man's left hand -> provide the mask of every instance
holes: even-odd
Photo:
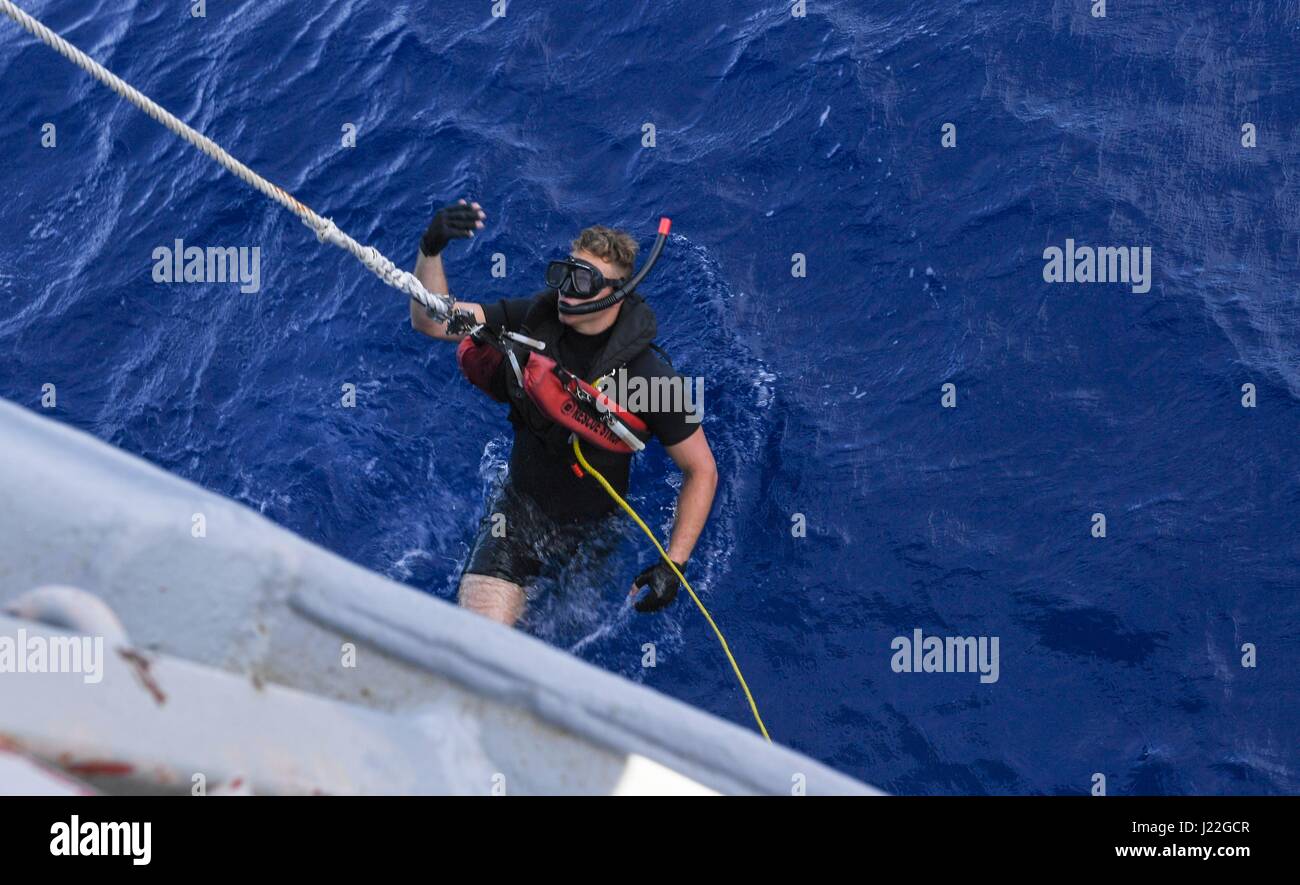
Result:
[[[658,562],[642,571],[633,582],[630,595],[635,595],[642,587],[646,589],[634,606],[638,612],[647,613],[659,611],[671,603],[677,595],[681,582],[666,562],[661,559]],[[674,563],[684,575],[685,563]]]

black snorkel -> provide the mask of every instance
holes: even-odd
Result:
[[[639,271],[630,279],[607,296],[593,301],[578,303],[566,303],[562,299],[558,301],[558,309],[560,313],[568,315],[585,315],[601,311],[613,306],[621,301],[642,282],[652,269],[661,254],[671,227],[671,219],[661,216],[657,237],[649,255]]]

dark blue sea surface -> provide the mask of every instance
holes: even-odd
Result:
[[[626,227],[648,247],[660,214],[674,219],[673,239],[644,290],[660,315],[661,341],[683,373],[705,375],[706,428],[723,474],[718,500],[689,574],[727,636],[775,739],[886,790],[909,793],[1086,793],[1100,771],[1111,794],[1300,792],[1300,459],[1300,2],[1133,0],[1094,19],[1088,2],[810,2],[802,19],[784,2],[515,2],[496,20],[485,3],[209,1],[206,19],[190,18],[188,3],[28,0],[24,6],[110,68],[355,236],[409,267],[432,210],[465,195],[490,213],[482,235],[446,252],[453,292],[464,300],[488,300],[537,292],[544,263],[589,223]],[[449,601],[510,438],[504,414],[457,375],[452,348],[411,331],[405,301],[356,262],[3,18],[0,25],[0,393],[254,508],[344,557]],[[591,662],[747,727],[753,722],[715,637],[685,595],[662,616],[638,617],[624,606],[625,587],[654,554],[630,532],[611,570],[546,593],[525,628]],[[261,248],[261,288],[153,282],[153,249],[174,243]],[[1045,283],[1043,249],[1078,244],[1152,247],[1153,286]],[[999,638],[1000,675],[894,673],[891,640],[924,634]],[[632,501],[661,534],[670,527],[678,476],[658,446],[634,468]],[[57,384],[58,409],[39,408],[44,383]],[[642,669],[643,643],[657,644],[658,667]],[[57,125],[57,148],[40,146],[43,123]],[[357,408],[341,407],[342,385],[356,384]],[[956,124],[956,147],[940,146],[943,124]],[[945,383],[956,384],[956,408],[940,406]],[[1093,513],[1106,515],[1106,538],[1092,537]],[[791,276],[794,253],[806,256],[807,278]],[[506,256],[507,277],[492,277],[493,253]],[[1243,123],[1255,125],[1258,146],[1243,147]],[[356,148],[340,146],[347,123],[357,126]],[[1242,385],[1255,385],[1257,407],[1244,408]]]

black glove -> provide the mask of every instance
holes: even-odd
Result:
[[[480,226],[485,216],[477,203],[470,204],[463,199],[456,203],[439,210],[434,216],[421,240],[420,250],[427,257],[437,256],[453,238],[470,238]]]
[[[634,606],[638,612],[647,613],[659,611],[673,601],[677,595],[681,581],[664,560],[660,559],[653,565],[642,571],[633,582],[633,592],[648,585],[649,589]],[[685,563],[674,563],[684,576]]]
[[[450,334],[466,334],[471,329],[479,325],[475,314],[471,310],[457,307],[452,309],[452,315],[446,325],[446,331]],[[483,343],[481,335],[473,335],[474,340],[478,343]]]

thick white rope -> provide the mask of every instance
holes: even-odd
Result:
[[[9,0],[0,0],[0,10],[47,45],[112,89],[135,106],[209,156],[243,181],[291,211],[316,233],[318,240],[329,242],[347,251],[390,286],[414,298],[443,320],[451,315],[451,302],[447,295],[430,293],[413,274],[397,267],[374,247],[364,246],[338,228],[331,219],[322,217],[281,188],[262,177],[229,154],[220,146],[179,119],[45,26]]]

